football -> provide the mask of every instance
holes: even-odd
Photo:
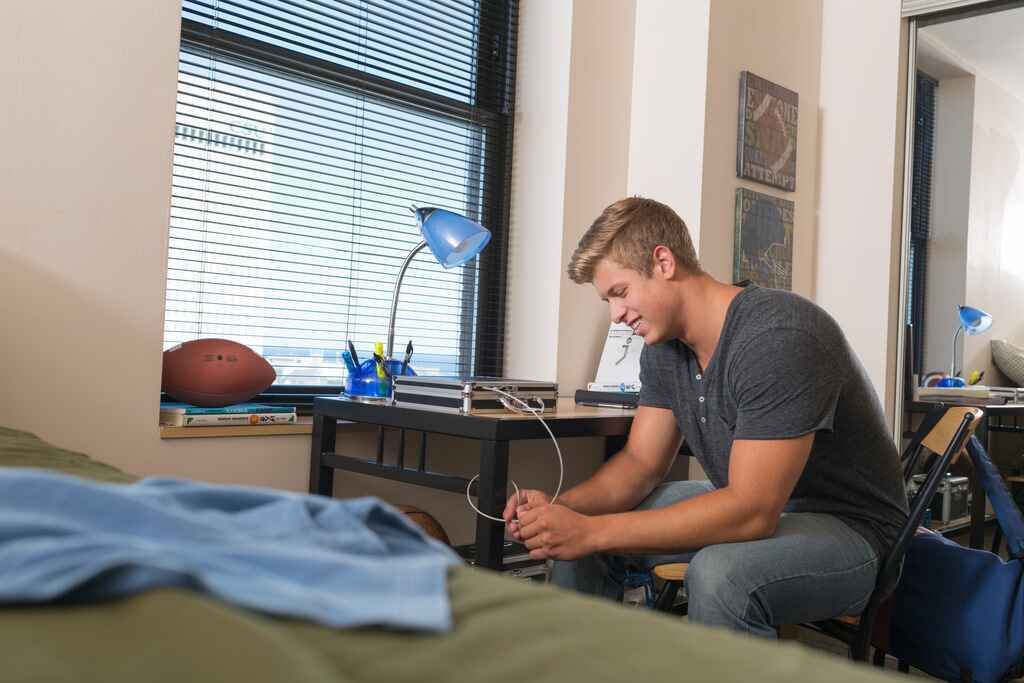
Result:
[[[449,537],[441,525],[433,516],[419,508],[409,505],[403,505],[399,504],[394,506],[401,512],[405,514],[407,518],[422,528],[429,536],[450,546],[451,544]]]
[[[243,344],[225,339],[207,338],[185,342],[163,352],[162,390],[176,400],[203,407],[217,407],[246,402],[274,383],[277,375],[272,366],[261,356]]]

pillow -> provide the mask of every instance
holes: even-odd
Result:
[[[1004,340],[991,340],[991,347],[992,357],[996,366],[1018,387],[1024,387],[1024,348],[1019,347]]]

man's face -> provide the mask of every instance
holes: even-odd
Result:
[[[674,324],[668,284],[656,269],[650,278],[636,271],[618,264],[613,260],[605,258],[598,263],[594,271],[593,284],[602,300],[608,302],[611,321],[615,323],[624,323],[633,328],[635,334],[643,338],[647,345],[661,343],[674,337]]]

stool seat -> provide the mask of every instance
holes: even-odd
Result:
[[[653,572],[659,578],[665,581],[673,581],[678,582],[684,580],[689,564],[687,563],[672,563],[670,564],[664,564],[654,567]]]

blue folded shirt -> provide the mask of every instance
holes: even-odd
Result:
[[[131,485],[99,483],[35,469],[0,469],[0,604],[109,600],[156,587],[188,587],[242,607],[281,616],[307,619],[333,628],[374,624],[438,632],[452,628],[446,581],[448,567],[460,561],[453,551],[429,537],[400,513],[373,497],[344,500],[258,488],[213,485],[169,478],[150,478]]]

